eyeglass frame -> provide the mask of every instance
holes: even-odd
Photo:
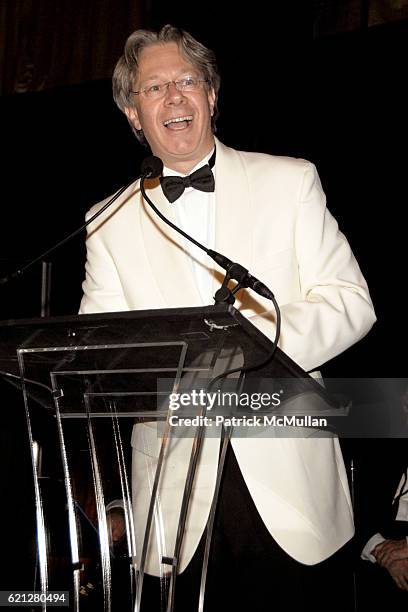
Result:
[[[158,85],[161,89],[162,87],[164,92],[161,97],[164,97],[168,91],[170,84],[174,84],[177,90],[183,93],[184,89],[179,89],[179,85],[180,83],[189,79],[193,79],[198,83],[196,84],[203,83],[210,83],[210,79],[199,79],[195,77],[187,77],[178,81],[172,80]],[[144,94],[147,99],[150,96],[146,92],[149,88],[154,86],[154,84],[138,91],[131,90],[131,93],[138,95]],[[156,93],[160,93],[160,89],[159,91]],[[193,91],[195,90],[190,90]]]

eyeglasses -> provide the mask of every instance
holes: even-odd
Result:
[[[143,94],[150,99],[158,99],[164,97],[168,90],[170,84],[174,84],[177,90],[181,92],[194,92],[199,90],[202,83],[209,83],[209,79],[202,79],[191,77],[187,77],[176,81],[169,81],[165,83],[155,83],[139,91],[132,91],[132,93],[138,95]]]

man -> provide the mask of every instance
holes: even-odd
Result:
[[[361,586],[359,595],[363,609],[372,609],[378,599],[384,599],[390,606],[395,605],[397,609],[407,603],[408,597],[408,470],[404,466],[404,471],[395,493],[393,503],[389,495],[390,487],[379,487],[376,478],[372,484],[373,494],[370,507],[366,517],[362,517],[368,524],[364,531],[370,535],[361,553],[361,558],[365,561],[370,561],[373,565],[366,563],[360,567],[360,578]],[[400,458],[397,454],[394,468],[400,464],[406,465],[406,449],[401,445]],[[392,483],[395,479],[395,472],[386,468],[385,473],[388,477],[388,482]]]
[[[114,74],[114,97],[139,139],[147,141],[153,154],[161,158],[164,164],[163,176],[187,175],[204,166],[212,166],[216,191],[201,191],[188,187],[173,203],[165,196],[160,181],[149,181],[148,195],[168,218],[205,245],[244,265],[274,291],[282,312],[281,348],[304,369],[310,372],[367,334],[375,320],[367,286],[346,240],[325,206],[324,195],[314,166],[306,161],[237,151],[223,145],[213,134],[220,81],[213,53],[187,33],[166,25],[158,34],[139,30],[130,36]],[[324,561],[353,536],[352,514],[346,476],[337,439],[267,439],[255,440],[234,438],[228,456],[215,535],[225,577],[232,567],[239,568],[240,584],[233,609],[266,610],[272,596],[275,611],[303,603],[299,609],[319,609],[308,567]],[[181,239],[152,213],[141,196],[139,182],[133,183],[101,219],[90,226],[82,313],[193,306],[210,303],[222,276],[200,251]],[[207,520],[215,481],[218,447],[212,440],[203,450],[196,477],[179,568],[186,575],[196,560],[196,551]],[[266,336],[274,337],[275,315],[268,300],[246,291],[239,296],[235,304]],[[140,429],[135,428],[133,439],[135,472],[143,479]],[[163,486],[163,517],[174,510],[173,486]],[[147,572],[158,575],[164,571],[153,551],[147,561]],[[136,525],[144,525],[138,514],[143,503],[138,496],[144,485],[139,483],[134,496]],[[178,469],[176,454],[167,458],[170,475]],[[242,529],[233,530],[232,507]],[[197,607],[194,599],[185,609]],[[231,605],[230,592],[225,602]]]

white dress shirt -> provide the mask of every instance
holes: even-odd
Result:
[[[181,229],[207,248],[213,249],[215,242],[215,192],[203,192],[189,186],[178,199],[174,202],[177,224]],[[211,261],[208,255],[185,238],[180,236],[185,251],[189,256],[193,271],[195,281],[200,294],[203,305],[209,305],[214,303],[212,292],[213,277],[211,267]],[[191,170],[190,174],[207,163],[213,153],[214,149]],[[164,166],[162,176],[186,176]],[[212,170],[215,177],[215,165]]]

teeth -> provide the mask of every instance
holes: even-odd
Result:
[[[186,121],[192,121],[193,117],[191,116],[183,116],[185,117],[180,117],[169,119],[163,122],[163,125],[166,126],[172,123],[176,123]]]

